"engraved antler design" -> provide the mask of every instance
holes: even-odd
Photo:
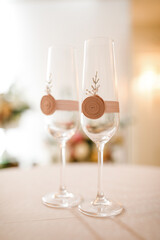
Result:
[[[86,90],[86,94],[89,95],[91,94],[93,96],[97,94],[98,92],[98,90],[100,86],[100,85],[101,84],[97,85],[99,81],[99,78],[97,78],[98,72],[96,71],[95,77],[92,78],[93,82],[93,85],[91,85],[92,90],[91,91],[87,89]]]
[[[47,94],[50,94],[51,93],[52,83],[52,73],[50,73],[49,78],[46,83],[46,90]]]

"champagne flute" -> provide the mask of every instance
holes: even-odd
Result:
[[[98,152],[98,184],[97,195],[94,200],[86,200],[79,205],[79,210],[83,213],[90,216],[97,217],[106,217],[116,215],[122,212],[122,206],[115,202],[110,200],[104,194],[102,186],[103,155],[104,146],[112,137],[116,132],[118,128],[119,122],[119,104],[117,98],[117,88],[116,73],[115,64],[114,45],[114,41],[108,38],[94,38],[96,39],[85,40],[84,53],[83,78],[81,100],[81,123],[83,130],[90,139],[96,144]]]
[[[55,46],[50,47],[48,53],[47,74],[46,89],[47,95],[43,96],[41,102],[41,109],[44,114],[45,121],[47,128],[49,132],[57,141],[59,145],[61,154],[60,179],[60,186],[58,192],[53,192],[49,193],[42,197],[42,202],[46,205],[51,207],[66,208],[73,207],[79,204],[81,197],[72,193],[67,191],[65,183],[65,170],[66,158],[65,160],[66,143],[75,133],[77,129],[79,116],[78,109],[77,92],[76,75],[76,71],[74,57],[74,53],[73,48],[65,46],[53,45]]]

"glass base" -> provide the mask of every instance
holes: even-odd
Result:
[[[103,196],[99,197],[97,197],[94,201],[88,200],[83,201],[78,207],[79,211],[86,215],[94,217],[108,217],[117,215],[121,213],[123,209],[123,207],[117,203],[113,201],[107,199]]]
[[[77,206],[81,201],[82,200],[81,196],[77,195],[73,195],[75,194],[69,192],[64,188],[65,189],[60,189],[60,191],[58,192],[46,194],[46,195],[42,197],[42,201],[46,206],[56,208],[69,208]]]

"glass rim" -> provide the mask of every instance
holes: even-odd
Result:
[[[56,48],[60,49],[58,48],[63,49],[74,49],[74,46],[70,44],[62,44],[58,43],[56,44],[57,43],[53,44],[49,46],[48,45],[48,50],[53,49],[58,49]]]
[[[91,41],[100,40],[107,40],[108,42],[108,40],[112,42],[113,43],[114,43],[114,39],[110,36],[105,36],[103,37],[99,36],[101,37],[97,37],[86,39],[84,42],[86,43]]]

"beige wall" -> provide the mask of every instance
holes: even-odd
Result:
[[[133,64],[134,76],[132,89],[133,91],[133,95],[132,100],[134,121],[133,125],[132,134],[133,139],[132,140],[132,162],[134,163],[143,164],[160,165],[160,96],[160,0],[132,0],[132,10],[133,44]]]

